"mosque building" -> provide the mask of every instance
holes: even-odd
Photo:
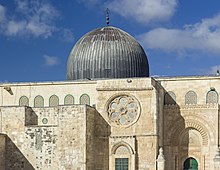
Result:
[[[153,77],[149,77],[149,66],[146,54],[141,46],[132,36],[118,28],[108,26],[90,31],[77,41],[68,58],[66,73],[67,81],[48,82],[0,83],[0,170],[220,170],[220,155],[219,151],[220,131],[219,107],[220,77],[216,76]]]

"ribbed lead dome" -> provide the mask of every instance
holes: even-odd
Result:
[[[96,29],[86,34],[80,39],[78,41],[73,48],[69,56],[67,64],[67,73],[66,71],[67,80],[87,79],[106,78],[120,78],[143,77],[149,77],[149,68],[146,54],[141,46],[132,36],[125,32],[117,28],[108,26],[107,27],[101,28]]]

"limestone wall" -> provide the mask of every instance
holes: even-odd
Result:
[[[206,104],[206,96],[209,91],[214,88],[217,92],[220,92],[220,85],[219,87],[220,78],[219,76],[213,77],[198,77],[194,76],[196,77],[172,77],[161,79],[163,78],[157,78],[156,81],[160,82],[161,86],[163,87],[166,92],[173,91],[176,95],[176,101],[178,105],[185,105],[185,97],[186,93],[190,91],[194,91],[197,95],[197,104]]]
[[[0,154],[3,158],[0,163],[6,167],[1,166],[0,170],[17,170],[15,169],[24,170],[38,169],[41,170],[52,170],[50,169],[59,170],[65,169],[80,170],[93,169],[94,165],[94,158],[95,151],[94,147],[98,147],[98,145],[92,144],[89,150],[90,144],[85,142],[94,141],[94,133],[95,128],[94,121],[94,109],[88,108],[84,105],[76,105],[72,106],[66,106],[50,108],[40,108],[18,107],[0,107],[1,121],[1,133],[6,135],[0,135]],[[5,162],[3,161],[5,157]]]
[[[98,93],[97,103],[96,107],[98,111],[111,127],[111,132],[109,142],[109,149],[110,153],[109,168],[113,170],[115,165],[115,158],[122,158],[124,157],[129,158],[129,168],[133,170],[134,169],[145,170],[143,169],[152,170],[156,170],[156,160],[158,143],[157,128],[157,108],[156,99],[157,93],[155,89],[155,85],[149,77],[144,79],[130,79],[112,80],[98,81],[96,89],[97,89]],[[125,115],[129,112],[130,108],[125,107],[130,107],[129,102],[132,101],[131,103],[135,103],[137,109],[132,111],[137,117],[124,124],[120,124],[120,120],[114,122],[111,117],[111,113],[114,114],[111,110],[112,110],[111,106],[114,102],[117,104],[115,112],[126,112],[121,115]],[[129,103],[125,103],[127,104],[120,103],[121,98]],[[124,111],[125,108],[128,111]]]
[[[1,134],[0,135],[0,166],[1,168],[0,169],[5,170],[5,164],[6,156],[5,158],[6,154],[6,136]]]
[[[109,149],[108,145],[109,143],[110,127],[108,124],[102,117],[94,108],[90,108],[88,113],[87,111],[86,132],[87,139],[86,142],[86,150],[87,170],[99,170],[108,169],[109,167]]]
[[[214,169],[213,161],[219,142],[219,107],[220,77],[174,77],[172,78],[136,78],[73,82],[25,83],[0,84],[0,119],[0,152],[1,157],[0,164],[3,170],[18,167],[21,169],[48,169],[99,170],[106,169],[113,170],[115,165],[116,158],[128,158],[129,169],[148,170],[156,170],[156,160],[158,153],[158,147],[163,147],[165,159],[165,166],[167,170],[182,169],[185,160],[190,157],[195,158],[198,162],[200,170],[209,169]],[[89,94],[90,105],[95,107],[95,109],[85,105],[74,105],[53,107],[49,107],[49,100],[52,95],[56,95],[59,99],[59,105],[64,105],[64,98],[70,93],[74,98],[75,104],[79,103],[80,96],[83,94]],[[44,99],[44,106],[39,108],[29,107],[18,107],[20,96],[27,96],[29,101],[29,106],[34,106],[34,100],[37,95],[41,95]],[[218,102],[207,103],[207,94],[211,91],[217,94]],[[170,103],[165,103],[165,94],[169,95],[168,99]],[[214,101],[213,94],[209,100]],[[191,97],[185,98],[189,92]]]
[[[27,147],[25,145],[27,141],[26,139],[25,128],[25,112],[26,108],[24,107],[0,107],[0,116],[1,118],[0,123],[1,121],[0,129],[1,129],[0,133],[5,136],[5,163],[4,161],[5,166],[4,168],[2,167],[1,166],[2,170],[23,169],[34,169],[27,157],[28,157],[28,153],[29,151]]]
[[[0,106],[18,106],[19,104],[19,100],[22,96],[26,96],[28,98],[29,102],[28,106],[34,107],[34,101],[35,97],[39,95],[43,97],[44,101],[44,106],[47,107],[49,106],[49,100],[52,95],[56,95],[58,97],[59,101],[59,105],[64,105],[64,100],[65,96],[69,94],[73,96],[74,98],[74,104],[80,104],[80,99],[81,95],[86,94],[89,96],[90,100],[90,105],[92,105],[96,103],[96,92],[95,88],[96,84],[96,81],[89,81],[73,82],[69,82],[66,81],[62,82],[57,82],[27,83],[9,83],[0,84]]]
[[[214,164],[213,160],[219,143],[219,125],[218,127],[219,121],[219,98],[220,86],[219,88],[220,78],[218,77],[179,77],[175,78],[170,78],[158,79],[164,91],[160,91],[160,96],[164,96],[164,94],[172,92],[175,94],[175,104],[167,104],[164,100],[165,104],[160,102],[160,107],[163,108],[162,114],[163,116],[163,135],[163,139],[164,151],[166,162],[170,162],[166,165],[166,169],[172,170],[176,168],[178,169],[183,168],[184,161],[188,158],[191,157],[196,159],[201,170],[206,169],[214,169]],[[217,95],[218,101],[213,103],[214,99],[212,94],[211,102],[208,102],[207,95],[210,91]],[[193,96],[187,98],[189,92],[193,92]]]

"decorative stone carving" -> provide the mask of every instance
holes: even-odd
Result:
[[[122,145],[123,146],[119,146],[116,151],[116,154],[121,154],[119,155],[124,154],[130,154],[130,153],[127,147]]]
[[[159,154],[157,158],[157,166],[158,170],[164,170],[165,168],[165,160],[162,147],[159,149]]]
[[[220,170],[220,149],[218,148],[217,148],[215,157],[213,161],[214,161],[214,166],[215,170]]]
[[[190,91],[186,93],[188,94],[185,95],[185,104],[197,104],[197,95],[194,91]]]
[[[113,124],[123,126],[129,125],[135,122],[139,116],[140,112],[140,106],[137,100],[133,97],[126,95],[122,95],[115,98],[109,103],[107,112],[108,112],[110,120]]]
[[[47,124],[48,123],[48,119],[47,118],[43,118],[42,121],[43,124]]]
[[[212,90],[208,92],[207,95],[206,99],[206,103],[218,103],[218,93],[216,91],[212,91]]]
[[[193,105],[188,105],[182,106],[181,105],[180,110],[190,110],[205,109],[218,109],[219,108],[218,104],[214,103],[207,103],[207,104]]]

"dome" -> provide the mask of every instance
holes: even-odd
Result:
[[[125,32],[117,28],[108,26],[102,28],[98,28],[86,34],[81,38],[78,41],[73,48],[69,56],[67,63],[67,67],[66,74],[67,80],[89,79],[110,78],[121,78],[144,77],[149,77],[149,68],[146,54],[141,46],[132,36]]]

